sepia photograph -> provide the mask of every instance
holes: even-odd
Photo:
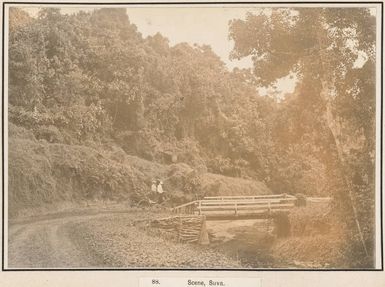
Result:
[[[4,180],[3,199],[3,270],[96,270],[100,269],[147,270],[382,270],[382,192],[381,188],[382,132],[382,73],[382,48],[379,32],[382,6],[364,3],[354,5],[220,4],[145,3],[120,5],[19,3],[3,4],[3,61]]]

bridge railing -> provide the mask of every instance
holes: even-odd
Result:
[[[295,196],[284,194],[278,195],[247,196],[228,196],[206,197],[204,199],[191,202],[178,206],[172,209],[173,212],[178,214],[182,213],[187,214],[230,214],[238,215],[240,213],[261,213],[279,211],[287,211],[295,206],[297,200]]]
[[[202,199],[207,200],[237,200],[244,199],[248,200],[253,199],[264,199],[283,198],[291,198],[296,199],[296,197],[292,195],[286,194],[276,194],[272,195],[266,195],[244,196],[211,196],[205,197]]]
[[[280,211],[281,212],[286,212],[295,207],[297,203],[297,199],[295,196],[286,194],[278,194],[276,195],[239,196],[219,196],[205,197],[201,200],[193,201],[173,208],[172,211],[177,214],[195,214],[212,216],[248,214],[261,214]],[[329,197],[309,197],[305,200],[310,204],[318,204],[323,203],[328,204],[333,199]]]
[[[330,197],[307,197],[306,200],[309,203],[328,203],[333,199]]]
[[[195,214],[196,212],[196,208],[198,201],[193,201],[188,203],[180,205],[171,209],[172,212],[178,214]]]
[[[272,195],[268,196],[235,196],[217,197],[213,197],[205,198],[198,203],[197,210],[198,214],[232,214],[237,215],[243,213],[254,213],[252,214],[261,213],[279,211],[287,211],[294,207],[296,203],[296,197],[287,195]]]

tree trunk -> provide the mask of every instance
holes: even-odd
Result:
[[[325,116],[327,124],[333,138],[337,153],[337,163],[340,167],[342,171],[342,179],[347,190],[353,217],[360,239],[364,251],[367,257],[369,255],[364,239],[361,227],[358,218],[357,210],[354,203],[353,188],[350,179],[346,175],[347,168],[344,160],[343,147],[339,139],[341,135],[341,128],[333,114],[330,96],[333,89],[333,70],[325,65],[327,65],[325,59],[328,59],[324,53],[326,47],[325,45],[328,41],[325,29],[318,29],[317,36],[319,53],[318,51],[318,56],[320,64],[321,84],[320,96],[324,104],[326,111]],[[322,27],[323,21],[322,15],[319,15],[319,19],[320,27]]]
[[[338,163],[341,168],[342,172],[342,177],[345,185],[348,191],[349,200],[353,215],[356,227],[359,234],[361,243],[367,257],[369,255],[364,239],[362,231],[358,218],[358,214],[354,202],[353,188],[350,179],[346,176],[345,171],[347,170],[343,154],[343,147],[339,139],[340,139],[342,133],[341,128],[338,122],[333,115],[332,110],[332,106],[329,99],[329,95],[331,91],[331,86],[326,80],[322,80],[321,84],[321,88],[320,95],[325,105],[326,112],[325,116],[327,124],[333,138],[335,145],[337,153]]]

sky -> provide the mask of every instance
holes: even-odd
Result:
[[[153,35],[159,32],[170,40],[170,44],[174,45],[181,42],[186,42],[190,44],[203,44],[210,45],[215,53],[224,61],[229,69],[236,67],[241,68],[249,68],[253,66],[250,58],[243,59],[239,61],[236,60],[230,61],[229,55],[233,47],[234,43],[228,39],[229,20],[243,18],[248,10],[241,8],[224,8],[220,9],[216,8],[173,7],[174,8],[131,8],[127,9],[127,13],[131,22],[135,24],[143,36]]]

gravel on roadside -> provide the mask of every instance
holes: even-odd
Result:
[[[242,268],[240,263],[215,250],[202,246],[194,244],[185,244],[174,242],[158,236],[152,236],[142,228],[135,227],[135,221],[154,218],[154,214],[121,213],[76,224],[68,223],[66,227],[70,234],[71,240],[81,248],[92,254],[95,259],[96,267],[148,268]]]

